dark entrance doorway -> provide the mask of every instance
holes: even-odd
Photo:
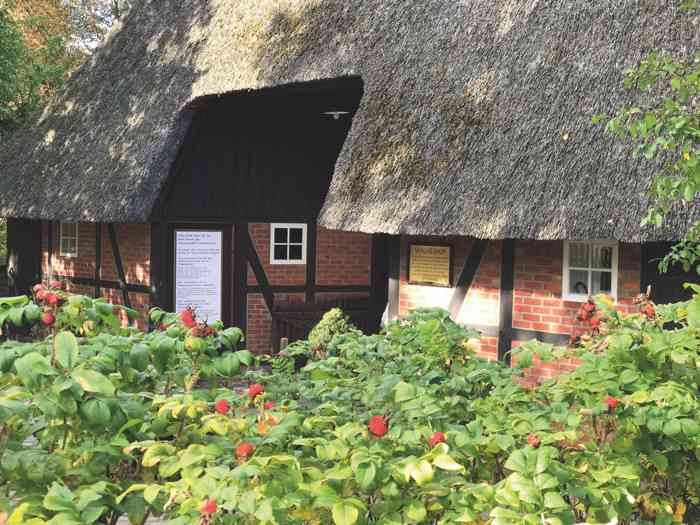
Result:
[[[652,285],[652,299],[655,303],[663,304],[691,299],[692,292],[683,287],[684,283],[689,282],[700,284],[700,276],[693,270],[686,272],[678,265],[670,267],[666,273],[659,273],[659,263],[670,250],[673,243],[669,242],[653,242],[642,245],[642,267],[641,280],[642,290],[645,290],[648,285]]]

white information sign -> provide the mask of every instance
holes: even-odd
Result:
[[[175,308],[178,313],[190,306],[195,307],[198,319],[205,320],[211,322],[222,319],[222,263],[223,259],[221,231],[185,230],[176,230],[175,235]]]

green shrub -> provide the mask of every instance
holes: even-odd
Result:
[[[258,383],[241,392],[219,384],[253,359],[246,351],[233,352],[242,335],[236,330],[185,324],[185,317],[154,310],[153,317],[159,329],[153,333],[95,334],[79,338],[64,330],[32,343],[6,342],[0,349],[0,503],[12,524],[112,523],[121,514],[138,524],[148,515],[162,515],[175,525],[412,523],[533,524],[617,523],[621,525],[696,523],[700,481],[700,287],[690,302],[646,309],[644,314],[622,315],[603,299],[596,301],[601,332],[572,351],[530,341],[515,352],[520,364],[574,355],[583,362],[576,371],[533,388],[521,387],[518,370],[477,358],[467,342],[476,335],[453,322],[444,311],[422,310],[389,325],[382,334],[366,336],[352,329],[333,336],[326,357],[312,360],[298,372],[283,367],[270,374],[248,373]],[[194,346],[191,337],[205,339]]]

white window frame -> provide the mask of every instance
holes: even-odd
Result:
[[[617,302],[618,281],[619,273],[618,261],[619,245],[616,241],[564,241],[562,292],[562,299],[568,301],[585,302],[590,296],[590,294],[581,294],[569,293],[570,285],[570,270],[588,271],[588,282],[586,283],[589,293],[592,289],[591,276],[593,271],[602,271],[611,272],[611,296]],[[570,243],[579,244],[587,244],[589,247],[589,263],[588,268],[576,267],[570,267],[569,262]],[[608,247],[612,248],[612,255],[611,268],[593,268],[591,265],[592,258],[590,255],[592,252],[591,247]]]
[[[59,225],[59,253],[61,257],[74,258],[78,257],[79,231],[79,223],[64,223],[62,221]],[[63,239],[75,239],[75,252],[68,252],[64,250]],[[64,227],[68,224],[71,226],[75,226],[75,235],[66,235],[64,232]]]
[[[277,265],[305,265],[307,258],[307,224],[301,223],[270,223],[270,263]],[[291,245],[289,241],[289,229],[293,228],[302,230],[302,241],[301,245],[302,249],[302,259],[300,260],[277,259],[275,256],[275,246],[283,243],[275,243],[275,230],[283,228],[287,229],[288,233],[287,242],[283,244],[289,247]],[[293,243],[294,245],[298,245],[298,243]]]

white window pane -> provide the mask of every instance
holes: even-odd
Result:
[[[592,251],[592,268],[598,268],[611,269],[612,267],[613,248],[609,246],[593,246]]]
[[[570,270],[569,275],[569,288],[568,293],[573,294],[589,295],[588,286],[588,272],[584,270]]]
[[[589,266],[589,245],[585,243],[569,243],[569,266],[573,267],[588,268]]]
[[[592,284],[593,294],[605,293],[610,294],[612,291],[612,272],[606,272],[592,271]]]

